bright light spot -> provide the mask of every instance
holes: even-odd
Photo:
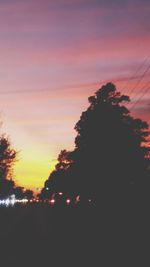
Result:
[[[5,200],[5,204],[7,207],[10,203],[10,200],[8,199]]]
[[[15,201],[19,203],[24,203],[24,204],[28,202],[28,201],[25,197],[24,199],[18,200]]]
[[[51,199],[50,202],[52,204],[56,203],[55,202],[55,199]]]
[[[27,203],[28,201],[28,199],[24,198],[26,199],[22,199],[22,201],[23,203]]]
[[[66,202],[68,204],[70,204],[71,200],[69,199],[67,199]]]
[[[90,199],[87,201],[91,203],[93,201]]]
[[[21,199],[17,199],[16,200],[15,195],[11,195],[10,197],[4,200],[0,200],[0,204],[2,205],[9,206],[9,205],[13,206],[17,203],[23,203],[24,204],[28,202],[28,199],[27,198]]]
[[[47,186],[46,188],[47,192],[49,189]]]
[[[10,202],[10,203],[13,207],[16,201],[15,199],[11,199]]]

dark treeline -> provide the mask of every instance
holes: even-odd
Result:
[[[26,189],[26,190],[22,187],[16,185],[13,178],[13,166],[17,159],[17,153],[11,146],[11,144],[9,138],[2,134],[0,137],[0,199],[6,198],[9,197],[14,194],[17,197],[15,198],[21,199],[25,197],[29,199],[33,198],[33,194],[32,190]]]
[[[68,197],[86,202],[90,199],[97,205],[101,203],[101,207],[106,204],[110,205],[114,201],[119,204],[121,200],[124,201],[133,199],[140,201],[149,197],[149,191],[150,185],[149,181],[150,169],[150,147],[148,147],[148,139],[149,137],[148,124],[140,119],[133,118],[125,105],[130,101],[129,97],[118,92],[114,84],[108,83],[100,88],[93,96],[89,97],[89,107],[82,114],[75,127],[77,134],[75,141],[75,149],[71,151],[62,150],[58,158],[58,163],[46,182],[44,187],[41,192],[40,198],[44,199],[48,199],[54,196],[59,198],[59,192],[63,192],[65,198]]]
[[[73,151],[61,151],[55,169],[45,183],[40,195],[42,200],[55,198],[60,205],[55,205],[56,209],[44,202],[37,205],[27,205],[25,209],[18,205],[14,208],[0,208],[1,263],[5,266],[90,266],[149,266],[149,245],[150,234],[149,227],[150,223],[149,214],[149,168],[150,164],[148,142],[149,135],[148,124],[142,120],[133,118],[125,105],[129,101],[129,97],[120,94],[112,83],[108,83],[89,98],[89,107],[82,114],[75,127],[77,134],[75,141],[75,147]],[[3,184],[0,188],[4,195],[4,184],[11,184],[10,189],[21,194],[22,190],[15,186],[12,177],[12,168],[16,158],[16,152],[12,150],[8,139],[4,138],[0,144],[1,158],[0,165],[2,173],[0,180]],[[69,206],[63,204],[68,199],[79,201],[80,205]],[[5,194],[8,194],[8,186]]]

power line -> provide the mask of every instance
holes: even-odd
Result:
[[[134,87],[132,89],[130,93],[131,96],[135,90],[140,83],[143,79],[148,71],[149,71],[150,67],[150,65],[149,65],[141,76],[138,80]]]
[[[127,82],[123,88],[122,91],[124,91],[129,84],[131,80],[135,79],[137,74],[143,67],[147,61],[150,57],[150,55],[148,55],[136,70],[132,76],[128,78],[130,79],[127,80]],[[128,93],[129,95],[129,92]]]
[[[146,89],[148,85],[149,87],[150,81],[147,81],[141,88],[140,92],[139,93],[143,93],[142,92],[145,88],[146,86]],[[131,101],[133,102],[137,95],[138,95],[138,92],[137,92],[134,97],[130,97]]]
[[[133,103],[132,108],[131,106],[130,110],[133,110],[139,102],[147,93],[150,88],[150,86],[148,87],[146,87],[146,88],[141,96],[139,97],[135,103]]]

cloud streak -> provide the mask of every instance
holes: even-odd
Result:
[[[16,171],[16,179],[22,185],[32,185],[37,180],[36,186],[42,186],[49,169],[49,162],[51,158],[57,158],[60,149],[73,147],[75,132],[73,128],[81,113],[88,105],[87,97],[97,90],[103,82],[114,81],[120,91],[149,53],[150,41],[149,33],[150,18],[149,14],[150,4],[147,0],[126,1],[114,0],[58,0],[54,1],[44,0],[6,0],[0,0],[0,109],[4,115],[4,130],[9,133],[15,146],[21,150],[21,160]],[[148,117],[149,108],[142,102],[134,112],[138,115]],[[142,69],[130,82],[123,92],[128,93],[142,73]],[[140,89],[148,79],[147,74],[137,88],[134,95],[140,95]],[[28,157],[32,151],[34,160],[33,167],[29,164]],[[149,93],[145,97],[149,102]],[[36,164],[42,166],[36,170]],[[150,60],[146,63],[150,64]]]

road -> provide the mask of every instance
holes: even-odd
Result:
[[[128,216],[121,217],[121,212],[117,216],[112,212],[108,214],[101,213],[88,208],[75,209],[71,208],[53,208],[46,206],[38,205],[13,208],[4,208],[0,209],[0,238],[1,242],[0,255],[1,262],[3,262],[3,266],[53,266],[80,266],[109,266],[108,261],[122,267],[126,260],[128,266],[136,267],[135,262],[140,254],[144,242],[149,239],[149,234],[145,222],[137,224],[137,219],[133,218],[132,213]],[[132,260],[129,265],[129,256],[131,256]],[[145,253],[149,246],[145,247]],[[144,224],[146,228],[142,230]],[[144,258],[142,258],[142,267]]]

